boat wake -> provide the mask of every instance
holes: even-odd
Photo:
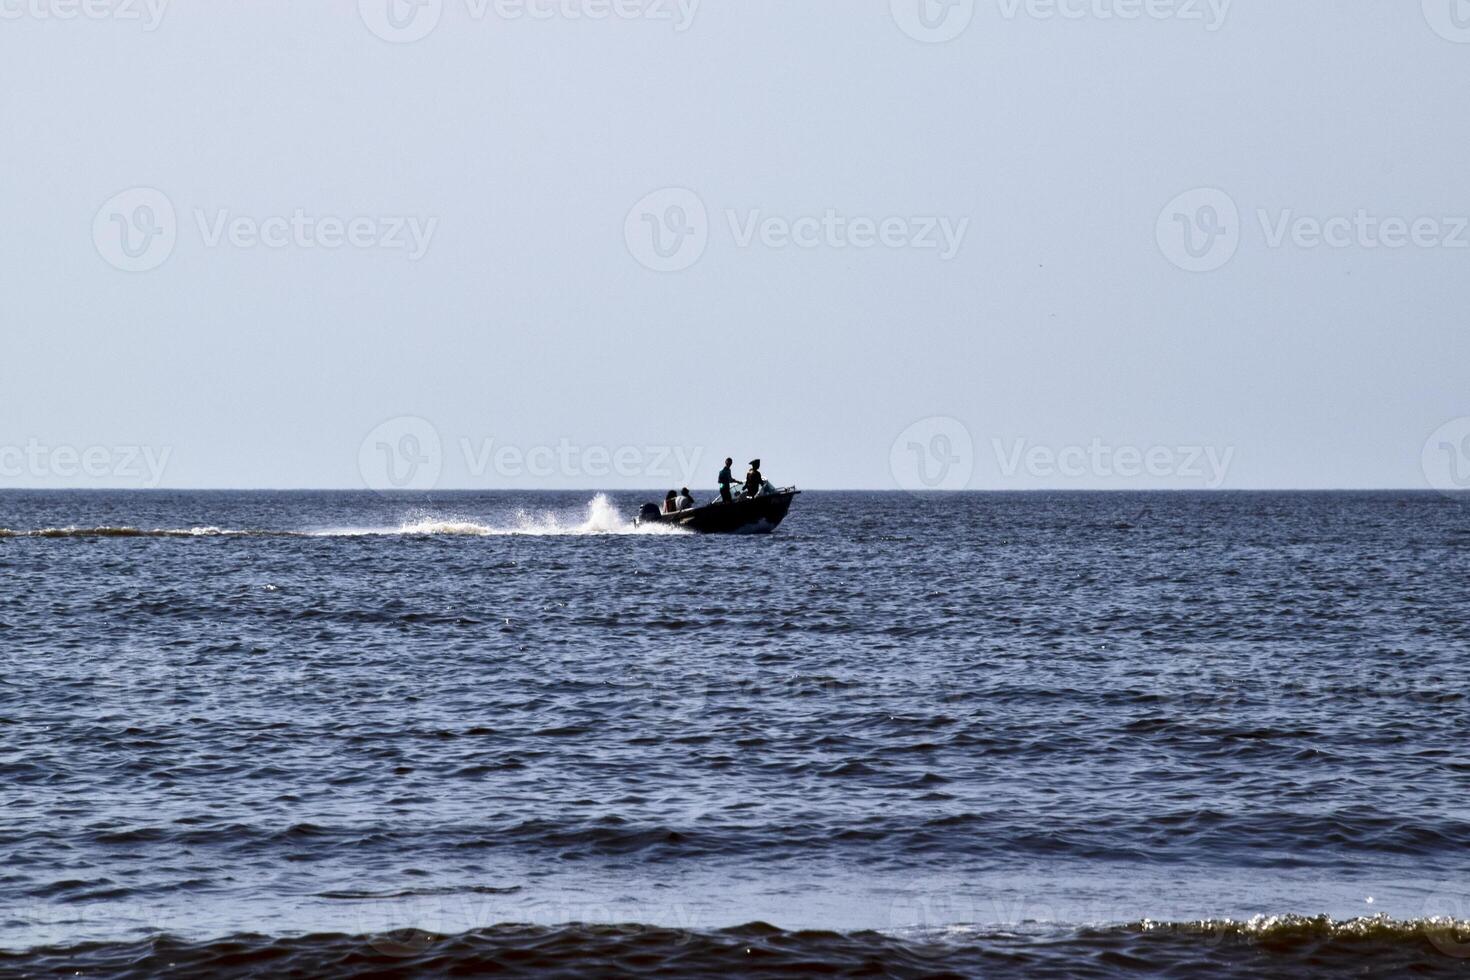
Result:
[[[540,512],[517,511],[509,521],[491,522],[470,517],[417,513],[397,525],[315,530],[235,530],[210,527],[167,529],[147,529],[125,526],[80,527],[74,526],[22,530],[0,529],[0,539],[276,537],[296,538],[443,537],[678,535],[690,533],[681,528],[661,525],[638,526],[626,518],[604,494],[598,494],[588,504],[583,515],[568,517],[548,511]]]
[[[34,530],[16,530],[0,528],[0,539],[32,538],[49,539],[84,538],[188,538],[242,536],[289,536],[289,532],[249,531],[227,530],[214,527],[198,527],[178,529],[147,529],[125,526],[111,526],[91,527],[67,526],[42,528]]]
[[[474,519],[426,514],[417,515],[395,527],[335,529],[311,532],[313,537],[427,537],[450,536],[477,537],[530,536],[590,536],[685,533],[682,529],[662,526],[636,526],[622,514],[604,494],[598,494],[589,503],[581,519],[568,519],[552,512],[517,511],[511,520],[505,523],[488,523]]]

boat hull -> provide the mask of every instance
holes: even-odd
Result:
[[[792,489],[727,503],[720,502],[671,514],[645,512],[636,519],[637,524],[666,524],[705,534],[768,534],[774,531],[785,518],[798,491]]]

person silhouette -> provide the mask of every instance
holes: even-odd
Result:
[[[760,491],[764,483],[760,469],[761,460],[757,458],[750,462],[750,467],[745,478],[744,493],[747,498],[755,497]]]
[[[734,500],[730,487],[735,481],[731,471],[733,463],[733,458],[725,458],[724,466],[720,472],[717,481],[719,485],[721,502],[730,503]]]

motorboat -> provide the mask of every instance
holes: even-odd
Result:
[[[740,495],[730,502],[716,500],[703,506],[665,513],[655,502],[644,503],[635,521],[638,526],[659,524],[670,525],[705,534],[767,534],[773,532],[785,518],[795,497],[801,492],[793,487],[781,489],[768,488],[753,496]]]

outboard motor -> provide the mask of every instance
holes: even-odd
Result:
[[[660,518],[660,510],[658,505],[649,501],[641,506],[639,513],[639,518],[640,522],[657,522]]]

